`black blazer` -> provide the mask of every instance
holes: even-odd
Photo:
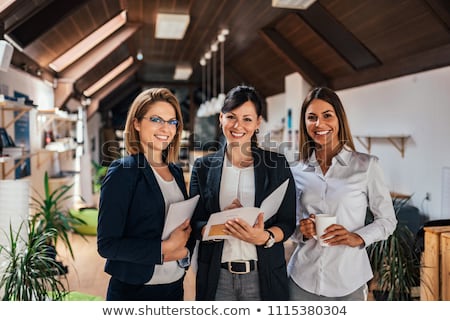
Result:
[[[288,239],[296,228],[295,202],[295,184],[288,164],[284,156],[280,154],[263,150],[253,145],[252,152],[254,160],[255,190],[255,206],[259,207],[264,199],[289,177],[290,181],[283,201],[277,213],[265,223],[265,227],[277,226],[284,231],[284,241]],[[225,152],[225,145],[217,152],[196,160],[192,172],[190,187],[190,196],[200,194],[200,199],[191,222],[193,229],[192,236],[201,241],[201,231],[211,214],[220,211],[219,202],[220,185]],[[267,249],[262,246],[256,246],[258,258],[258,266],[261,300],[289,300],[289,295],[285,256],[283,242],[278,242],[272,247]],[[203,241],[199,243],[198,260],[198,267],[196,283],[196,300],[214,300],[219,277],[223,242]]]
[[[155,265],[161,263],[161,238],[165,221],[165,205],[163,196],[152,170],[143,154],[137,154],[114,161],[110,166],[103,182],[101,190],[97,237],[98,253],[107,260],[105,266],[105,272],[128,284],[144,284],[152,277]],[[169,169],[186,199],[187,193],[182,170],[174,164],[169,164]]]

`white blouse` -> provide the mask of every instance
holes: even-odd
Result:
[[[242,168],[234,167],[225,155],[225,158],[222,171],[219,200],[221,210],[230,205],[235,198],[238,198],[243,207],[253,207],[255,200],[255,183],[254,170],[253,166]],[[257,254],[255,245],[234,238],[230,239],[224,240],[224,244],[221,262],[226,262],[240,260],[257,260]]]
[[[166,284],[174,282],[180,279],[185,273],[185,269],[180,267],[177,261],[173,261],[165,262],[161,265],[155,265],[155,269],[152,278],[145,284]],[[167,181],[162,178],[152,166],[151,167],[156,178],[159,186],[163,195],[165,203],[165,213],[167,216],[168,209],[171,203],[179,202],[184,200],[184,196],[176,182],[176,180]]]
[[[331,166],[324,176],[313,152],[308,163],[301,162],[291,168],[296,185],[297,199],[297,226],[300,219],[309,217],[309,214],[327,213],[336,215],[337,223],[344,226],[348,231],[356,233],[363,238],[366,247],[372,243],[387,238],[395,229],[397,222],[389,190],[385,183],[383,173],[376,157],[361,153],[351,151],[344,149],[333,158]],[[288,264],[288,273],[295,283],[308,292],[329,297],[338,297],[350,294],[370,280],[373,276],[366,249],[362,247],[339,246],[323,247],[313,238],[303,242],[298,226],[293,236],[298,245]],[[366,210],[368,205],[374,215],[374,222],[365,226]]]

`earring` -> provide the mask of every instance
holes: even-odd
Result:
[[[255,131],[256,134],[259,134],[259,129],[258,127]]]

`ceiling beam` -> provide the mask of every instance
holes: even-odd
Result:
[[[275,30],[272,28],[264,28],[258,32],[262,38],[269,46],[297,72],[301,74],[307,82],[314,86],[321,85],[325,86],[327,83],[327,79],[320,72],[317,68],[306,59],[286,40]]]
[[[98,91],[91,99],[91,103],[87,109],[87,117],[88,119],[98,110],[100,102],[103,99],[115,90],[122,84],[127,80],[133,76],[138,70],[139,66],[138,64],[134,64],[115,79],[107,84],[107,85]]]
[[[350,65],[356,70],[361,70],[367,68],[381,65],[380,60],[367,48],[333,16],[319,3],[317,2],[306,10],[298,12],[297,15],[305,22],[325,41]]]
[[[338,78],[332,81],[331,88],[338,90],[354,87],[377,82],[424,71],[444,67],[450,65],[450,44],[441,47],[432,49],[425,52],[402,58],[385,64],[380,67],[367,69],[351,75]]]
[[[73,92],[73,82],[69,81],[66,81],[62,79],[58,79],[56,88],[54,90],[54,95],[55,105],[57,108],[61,108],[67,101],[71,96]]]
[[[425,0],[425,1],[431,9],[434,15],[443,23],[447,30],[450,30],[450,2],[447,0]]]
[[[129,38],[139,29],[140,25],[128,23],[118,31],[92,50],[85,55],[73,64],[67,68],[60,74],[62,78],[68,79],[72,79],[74,83],[85,74],[92,69],[102,61],[115,50],[124,42]]]
[[[80,0],[78,1],[52,1],[39,8],[34,14],[28,16],[24,19],[20,19],[16,24],[7,30],[8,36],[12,38],[16,44],[17,44],[23,49],[53,27],[60,21],[68,16],[86,2],[88,0]]]

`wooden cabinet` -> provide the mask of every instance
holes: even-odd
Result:
[[[433,301],[440,300],[450,300],[450,226],[432,226],[424,228],[425,232],[425,244],[421,267],[421,291],[420,296],[421,300],[429,300]]]

